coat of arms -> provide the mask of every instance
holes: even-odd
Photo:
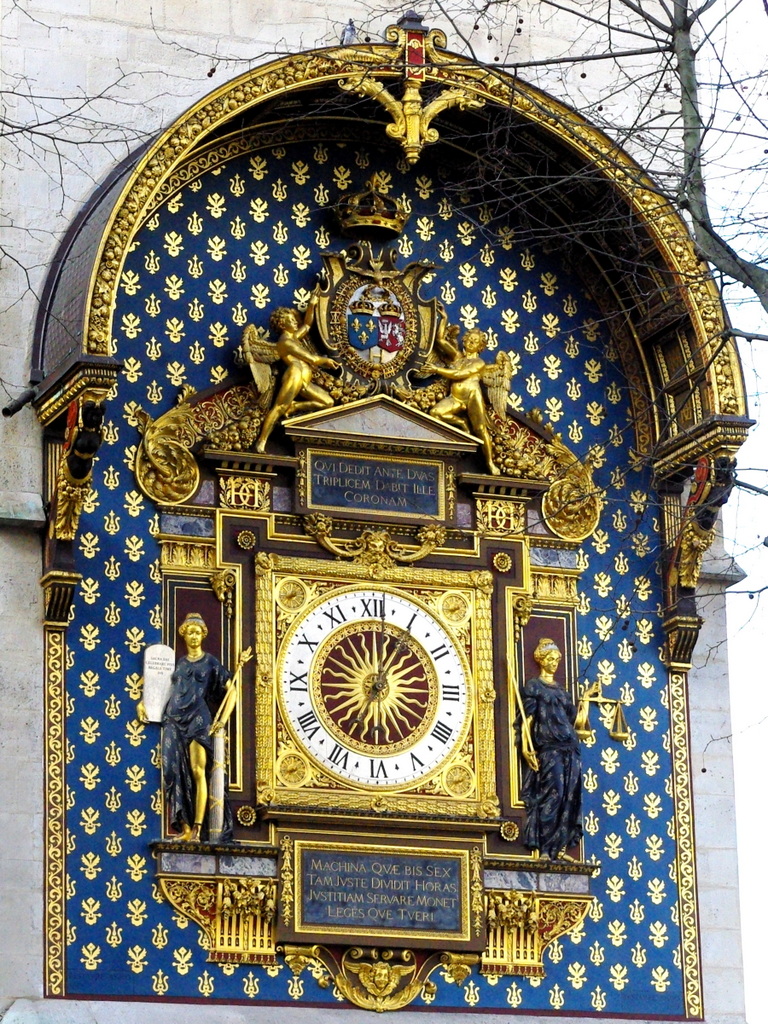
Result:
[[[396,253],[390,245],[376,246],[373,239],[400,233],[406,219],[400,201],[384,196],[373,187],[351,197],[340,207],[339,216],[346,233],[355,235],[357,239],[345,252],[323,254],[324,273],[317,291],[316,329],[328,350],[342,365],[344,374],[372,385],[374,390],[390,390],[389,385],[427,357],[431,351],[440,315],[438,300],[421,298],[420,287],[424,277],[435,269],[433,264],[423,261],[412,263],[400,270],[396,266]]]

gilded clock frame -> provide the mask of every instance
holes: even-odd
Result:
[[[318,562],[314,558],[270,555],[257,570],[255,631],[257,660],[256,721],[256,803],[276,809],[317,810],[339,808],[349,812],[391,812],[422,817],[497,818],[499,811],[496,783],[496,763],[493,708],[496,695],[493,676],[491,595],[486,572],[395,566],[377,571],[373,577],[369,566]],[[359,585],[362,589],[382,587],[424,604],[466,658],[472,680],[467,738],[434,770],[418,781],[375,790],[335,778],[312,765],[310,776],[297,785],[288,785],[279,775],[279,764],[288,755],[308,761],[308,753],[294,744],[290,730],[283,721],[276,698],[280,644],[285,630],[308,607],[309,599],[291,612],[278,599],[280,584],[286,578],[298,578],[306,584],[308,594],[332,593],[336,589]],[[474,790],[465,795],[452,795],[443,780],[450,768],[460,764],[474,773]],[[442,613],[445,592],[459,592],[470,601],[470,615],[457,623]]]

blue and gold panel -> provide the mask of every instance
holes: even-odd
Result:
[[[162,836],[158,727],[137,720],[144,646],[171,639],[164,630],[159,541],[163,513],[143,495],[133,474],[140,408],[156,419],[191,391],[210,389],[241,373],[233,358],[246,323],[267,334],[270,311],[281,305],[305,308],[325,251],[344,248],[333,213],[334,204],[377,174],[379,189],[402,199],[411,217],[397,243],[401,264],[424,259],[436,265],[421,289],[423,296],[440,298],[452,323],[487,331],[490,352],[507,351],[512,367],[511,403],[520,413],[538,410],[582,461],[589,457],[606,502],[599,526],[579,549],[578,651],[580,683],[601,681],[606,695],[625,701],[631,736],[622,748],[599,726],[584,749],[584,822],[586,858],[601,863],[592,887],[597,896],[584,923],[546,948],[544,978],[483,976],[475,969],[463,984],[425,988],[412,1005],[589,1015],[684,1016],[695,1001],[698,970],[690,868],[679,856],[676,825],[679,811],[673,752],[686,742],[680,694],[669,688],[661,656],[658,512],[633,426],[632,396],[614,343],[595,302],[560,253],[520,242],[515,219],[505,220],[458,184],[448,149],[435,149],[413,169],[393,155],[347,141],[286,141],[232,157],[225,144],[206,161],[209,169],[186,182],[140,229],[122,271],[114,320],[116,356],[124,362],[76,544],[80,582],[69,632],[66,706],[67,906],[66,993],[72,997],[336,1003],[342,996],[306,972],[297,979],[281,958],[273,965],[211,963],[201,930],[166,903],[156,886],[150,842]],[[353,294],[348,309],[351,344],[362,351],[397,351],[404,327],[396,295]]]

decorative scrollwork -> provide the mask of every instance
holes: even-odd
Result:
[[[287,963],[296,979],[307,968],[324,988],[329,986],[331,980],[340,994],[356,1006],[377,1012],[396,1010],[408,1005],[424,990],[434,995],[437,986],[428,978],[441,967],[444,978],[460,986],[469,978],[473,966],[481,959],[473,954],[436,953],[419,962],[412,951],[355,947],[345,949],[340,958],[322,945],[302,946],[284,945],[283,949]]]
[[[529,595],[522,595],[515,598],[512,603],[512,608],[514,619],[514,628],[515,640],[519,639],[522,628],[526,626],[530,620],[533,609],[533,601]]]
[[[231,618],[233,614],[233,597],[237,579],[237,575],[233,569],[227,568],[216,572],[211,578],[211,586],[218,599],[224,606],[227,617]]]
[[[391,118],[391,123],[386,126],[387,135],[401,144],[407,161],[411,166],[417,162],[424,146],[439,141],[439,133],[430,123],[443,111],[456,107],[462,110],[481,109],[486,102],[468,90],[458,87],[445,89],[433,100],[424,107],[421,92],[422,82],[417,79],[407,79],[404,85],[402,99],[398,100],[389,90],[366,69],[339,81],[339,88],[344,91],[373,99],[380,104]]]
[[[488,931],[488,944],[481,961],[481,974],[511,974],[543,978],[545,974],[543,955],[547,945],[579,924],[584,918],[593,899],[587,895],[561,895],[531,892],[490,890],[486,893],[487,907],[486,916]]]
[[[155,420],[144,410],[137,406],[134,414],[142,439],[137,449],[134,469],[140,489],[152,500],[172,504],[184,502],[194,495],[200,483],[200,472],[191,449],[205,440],[215,447],[234,450],[244,450],[255,440],[263,415],[258,406],[258,399],[253,387],[238,386],[200,401],[193,395],[184,395],[179,403]]]
[[[135,417],[143,439],[137,449],[134,467],[138,484],[142,491],[153,500],[170,503],[177,503],[192,497],[199,485],[199,469],[190,449],[199,439],[191,407],[188,402],[183,402],[154,420],[140,407],[135,412]]]
[[[160,875],[160,884],[162,892],[177,911],[197,923],[207,936],[210,962],[263,963],[272,964],[276,962],[273,930],[276,914],[277,882],[272,878],[238,877],[213,879],[189,878],[166,878]]]
[[[446,528],[432,524],[422,527],[417,534],[419,546],[414,549],[394,541],[387,530],[366,529],[355,540],[334,540],[331,536],[334,524],[332,518],[320,513],[314,513],[304,518],[305,532],[324,548],[338,557],[350,559],[373,570],[390,568],[397,563],[412,563],[424,558],[444,542],[446,534]]]
[[[556,462],[557,471],[554,479],[542,500],[542,511],[547,524],[553,532],[564,539],[579,542],[589,537],[598,525],[603,505],[602,495],[592,480],[593,467],[589,457],[583,463],[555,436],[548,447]]]

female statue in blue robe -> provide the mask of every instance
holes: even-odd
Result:
[[[178,833],[180,839],[194,842],[201,840],[208,806],[209,777],[213,758],[213,740],[211,734],[213,718],[209,704],[220,706],[230,692],[232,675],[214,656],[202,650],[202,643],[209,631],[199,613],[190,613],[178,629],[187,646],[187,655],[179,660],[172,678],[172,689],[162,717],[162,770],[171,828]],[[224,825],[220,840],[226,842],[232,838],[231,808],[225,791],[224,806]]]
[[[553,679],[561,660],[561,652],[552,639],[541,639],[532,655],[540,668],[540,674],[527,681],[522,688],[522,703],[524,719],[521,730],[523,757],[527,764],[522,789],[527,815],[522,837],[524,844],[544,857],[559,859],[565,856],[565,851],[581,839],[582,768],[579,741],[574,725],[577,711],[568,693]]]

